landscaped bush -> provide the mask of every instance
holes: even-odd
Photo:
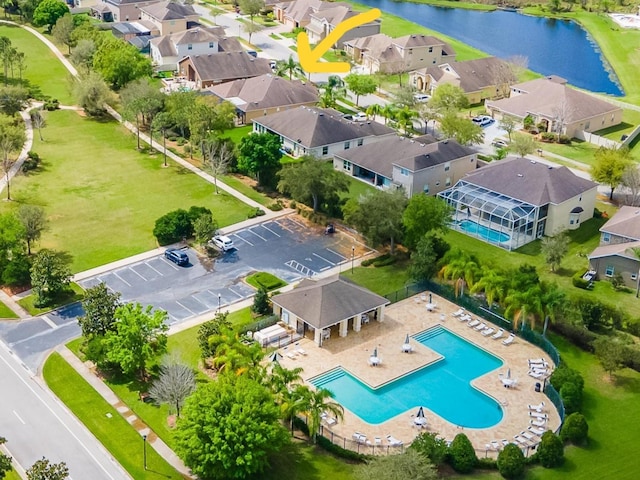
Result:
[[[374,265],[377,266],[383,266],[379,264],[388,261],[391,257],[392,258],[390,254],[386,253],[377,257],[367,259],[361,262],[361,266],[367,267],[368,266],[378,263],[378,265]]]
[[[555,389],[559,392],[565,408],[565,413],[569,415],[574,412],[579,411],[581,406],[584,386],[584,380],[579,372],[570,368],[563,363],[554,371],[550,378],[550,382]]]
[[[22,167],[23,172],[27,172],[36,169],[40,163],[40,159],[39,154],[33,151],[29,151],[25,160]]]
[[[165,245],[175,243],[192,236],[193,232],[193,227],[189,213],[183,209],[178,209],[163,216],[156,220],[153,233],[160,245]]]
[[[255,313],[261,315],[265,315],[271,312],[271,303],[269,299],[269,295],[267,289],[264,287],[260,287],[257,291],[254,297],[254,301],[251,310]]]
[[[589,281],[584,279],[583,276],[586,272],[582,270],[580,270],[574,274],[572,278],[572,283],[575,287],[583,289],[587,289],[590,283]]]
[[[585,417],[579,413],[575,412],[565,418],[560,435],[563,441],[568,441],[576,445],[582,444],[587,440],[589,427]]]
[[[571,144],[571,138],[566,135],[560,135],[558,139],[558,143],[563,144]]]
[[[43,107],[45,110],[49,111],[53,111],[59,109],[59,105],[60,105],[59,101],[56,99],[49,99],[44,102]]]
[[[251,219],[252,218],[256,218],[256,217],[265,215],[265,213],[261,208],[257,207],[254,209],[253,209],[248,213],[247,218]]]
[[[272,203],[268,208],[272,211],[281,211],[284,207],[283,203],[279,198],[277,201]]]
[[[462,433],[456,435],[449,448],[448,455],[448,459],[450,464],[454,470],[460,473],[468,473],[472,471],[478,462],[473,446],[466,435]]]
[[[397,262],[397,258],[398,257],[389,255],[387,258],[381,259],[380,257],[374,260],[373,262],[373,266],[376,267],[382,267],[386,266],[391,265]]]
[[[20,286],[29,285],[31,272],[30,273],[31,265],[31,258],[25,254],[14,254],[13,258],[8,263],[2,272],[2,281],[4,285],[11,286]]]
[[[514,444],[510,443],[504,447],[504,448],[499,454],[497,460],[497,468],[502,476],[507,479],[512,479],[520,477],[524,473],[525,465],[525,458],[521,449]]]
[[[361,462],[365,461],[368,457],[366,455],[350,450],[345,449],[333,443],[328,439],[322,436],[317,436],[317,444],[324,449],[329,452],[339,457],[349,460],[357,462]]]
[[[496,459],[495,459],[488,457],[486,458],[479,458],[477,464],[476,463],[476,468],[486,470],[496,470],[497,468],[497,463]]]
[[[267,289],[267,291],[271,291],[286,285],[286,282],[271,274],[267,272],[257,272],[247,278],[247,283],[257,287],[261,286]]]
[[[552,329],[560,334],[577,346],[582,349],[589,352],[593,352],[592,342],[597,338],[597,336],[581,325],[574,325],[568,322],[559,322],[555,324],[552,324]]]
[[[542,435],[536,456],[541,465],[546,468],[553,468],[561,465],[564,460],[564,447],[562,441],[559,436],[558,436],[549,430]]]
[[[438,434],[434,432],[423,432],[415,438],[410,447],[421,455],[426,458],[435,466],[440,466],[446,459],[448,449],[446,440],[440,438]]]
[[[551,143],[555,142],[556,136],[554,133],[550,132],[544,132],[540,134],[540,139],[542,142]]]

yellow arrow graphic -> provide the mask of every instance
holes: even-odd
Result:
[[[350,64],[346,62],[318,62],[322,55],[326,52],[348,31],[361,25],[369,23],[381,16],[381,11],[378,9],[374,9],[357,15],[344,21],[337,25],[333,31],[311,50],[308,37],[305,31],[298,34],[297,41],[297,49],[300,63],[303,69],[309,73],[348,73],[350,70]]]

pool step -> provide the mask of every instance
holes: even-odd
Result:
[[[440,327],[439,326],[417,334],[412,337],[413,338],[417,341],[421,343],[427,340],[437,336],[443,333],[445,331]]]
[[[316,378],[311,380],[311,383],[318,388],[322,388],[324,385],[328,384],[337,379],[345,375],[345,371],[341,368],[337,368],[330,371],[324,374],[323,374]]]

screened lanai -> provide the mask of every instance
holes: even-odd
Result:
[[[543,235],[548,206],[539,207],[478,185],[461,180],[452,187],[437,195],[454,208],[452,227],[466,234],[509,250],[515,249]]]

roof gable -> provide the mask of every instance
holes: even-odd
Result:
[[[612,218],[607,221],[600,229],[600,231],[636,240],[640,240],[640,207],[622,206],[615,214]]]
[[[179,61],[179,65],[189,60],[203,83],[210,81],[217,82],[226,81],[257,76],[271,71],[268,59],[259,58],[255,58],[244,51],[239,52],[222,52],[203,55],[199,55],[189,56]]]

